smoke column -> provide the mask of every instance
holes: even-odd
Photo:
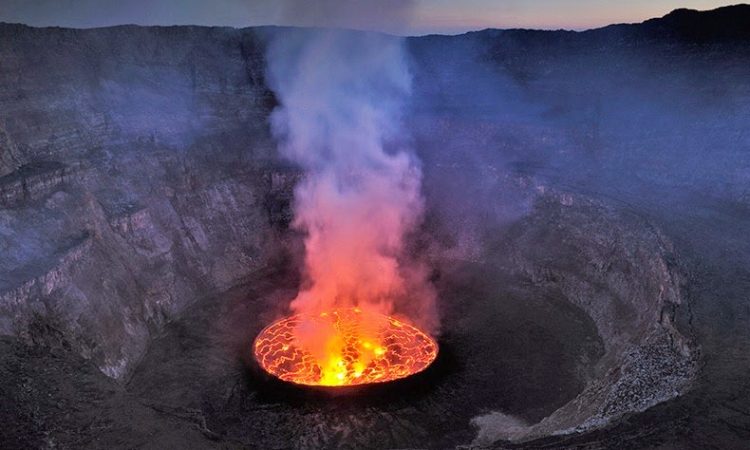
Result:
[[[409,97],[411,80],[402,39],[379,34],[333,30],[285,30],[275,36],[268,50],[268,79],[281,104],[272,114],[272,129],[279,142],[282,155],[301,166],[306,175],[295,189],[293,226],[305,232],[305,282],[290,306],[295,313],[315,314],[335,308],[354,306],[383,313],[406,312],[408,318],[429,330],[436,330],[434,291],[425,280],[425,271],[405,255],[405,239],[420,223],[423,207],[420,164],[413,151],[405,144],[408,140],[400,124],[405,101]]]

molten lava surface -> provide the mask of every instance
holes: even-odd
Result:
[[[276,321],[261,331],[254,343],[255,358],[265,370],[281,380],[304,385],[333,386],[359,385],[391,381],[420,372],[430,365],[437,356],[438,346],[432,338],[414,326],[389,316],[353,308],[325,312],[316,316],[296,315]]]

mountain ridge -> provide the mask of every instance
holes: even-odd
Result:
[[[750,4],[742,3],[708,10],[698,10],[686,8],[675,9],[663,16],[647,19],[641,22],[629,23],[616,23],[583,30],[557,29],[544,29],[516,27],[510,28],[487,28],[456,34],[447,34],[433,33],[421,35],[409,35],[404,37],[411,38],[434,37],[448,37],[468,35],[479,33],[526,33],[583,35],[610,32],[614,30],[626,31],[642,30],[654,36],[670,36],[702,40],[716,38],[728,39],[733,38],[750,39]],[[39,27],[18,23],[0,21],[0,28],[20,28],[43,30],[78,30],[83,31],[134,28],[165,29],[203,29],[231,31],[270,29],[300,28],[274,25],[262,25],[237,28],[226,26],[186,25],[153,25],[121,24],[105,27],[83,28],[74,28],[54,26]]]

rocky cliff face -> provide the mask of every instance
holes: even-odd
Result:
[[[526,427],[507,415],[495,413],[473,419],[479,430],[478,444],[488,444],[499,439],[524,440],[597,428],[624,414],[642,411],[660,402],[676,397],[688,389],[697,371],[698,350],[688,328],[680,331],[675,325],[677,310],[684,318],[690,315],[673,246],[664,235],[635,215],[615,210],[589,198],[549,190],[539,185],[543,193],[531,214],[508,230],[505,266],[538,287],[559,292],[571,303],[582,309],[593,321],[604,345],[604,351],[581,392],[573,399],[536,424]]]
[[[124,378],[142,354],[150,336],[197,298],[233,286],[280,254],[276,231],[284,217],[284,202],[272,199],[277,210],[269,215],[269,200],[292,174],[278,170],[272,161],[273,147],[266,131],[266,118],[274,99],[263,83],[262,43],[256,32],[223,29],[119,27],[105,30],[38,29],[4,24],[0,28],[0,247],[0,332],[36,341],[65,339],[110,377]]]
[[[249,131],[263,127],[263,119],[272,99],[263,82],[262,44],[256,32],[214,28],[186,27],[147,28],[127,26],[98,30],[41,29],[3,24],[0,28],[0,56],[3,61],[0,94],[3,110],[0,126],[1,162],[0,175],[5,175],[27,164],[47,160],[64,161],[84,158],[91,159],[92,152],[104,151],[114,143],[150,142],[160,146],[189,147],[201,136],[221,135],[235,132],[247,139],[257,136]],[[236,142],[232,151],[252,152],[246,142]]]

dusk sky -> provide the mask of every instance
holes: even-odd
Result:
[[[173,25],[177,24],[222,25],[237,27],[274,24],[279,25],[329,25],[363,29],[372,29],[402,34],[457,33],[473,29],[500,28],[587,29],[614,23],[639,22],[652,17],[659,17],[674,9],[682,7],[703,10],[736,3],[716,0],[640,0],[618,1],[594,0],[406,0],[349,0],[294,0],[290,1],[264,0],[0,0],[0,21],[23,23],[36,26],[96,27],[132,23],[146,25]],[[296,5],[308,10],[321,3],[321,10],[346,5],[346,17],[337,19],[324,12],[314,17],[298,17]],[[387,11],[392,8],[398,12]]]

